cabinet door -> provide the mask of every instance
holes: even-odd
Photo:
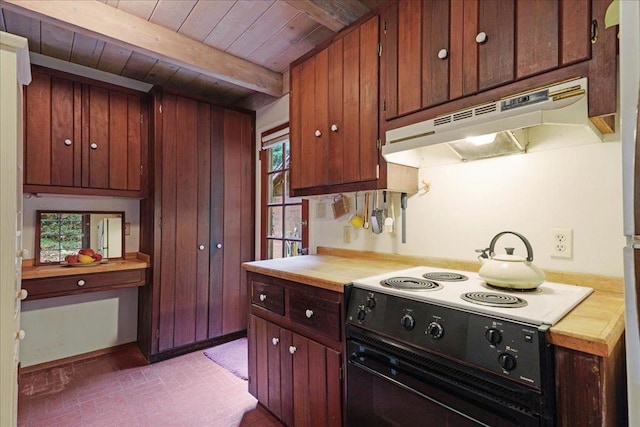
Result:
[[[80,186],[81,113],[80,86],[72,81],[33,71],[31,84],[25,88],[25,163],[24,184],[30,185]]]
[[[292,361],[293,379],[294,419],[293,425],[300,426],[316,426],[320,425],[333,426],[341,426],[341,387],[339,374],[340,364],[340,354],[316,342],[297,334],[293,334],[290,350]]]
[[[513,81],[515,77],[514,70],[514,40],[515,0],[464,0],[463,60],[463,96]],[[486,41],[479,41],[482,34],[486,36]]]

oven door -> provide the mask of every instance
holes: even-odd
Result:
[[[540,426],[549,424],[525,406],[521,406],[486,392],[494,387],[485,378],[477,377],[478,387],[474,386],[474,376],[463,372],[464,379],[456,367],[444,368],[438,361],[433,365],[441,365],[437,370],[415,362],[411,356],[403,357],[408,354],[403,348],[396,352],[388,351],[391,346],[387,343],[384,349],[353,340],[347,340],[346,417],[347,425],[403,426],[428,425],[464,427],[469,426]],[[516,389],[513,394],[518,395],[524,391]],[[500,384],[496,383],[495,388],[504,389]]]

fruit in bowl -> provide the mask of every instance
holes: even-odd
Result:
[[[101,254],[97,252],[90,248],[83,248],[78,251],[77,254],[69,255],[65,256],[65,260],[67,264],[88,264],[97,263],[101,262],[103,258]]]

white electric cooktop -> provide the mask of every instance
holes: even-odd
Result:
[[[479,277],[477,273],[428,267],[416,267],[408,269],[395,271],[390,273],[358,279],[352,282],[355,286],[376,292],[394,295],[418,301],[423,301],[512,320],[516,320],[538,325],[545,324],[552,325],[556,323],[590,294],[593,292],[593,288],[548,282],[544,282],[534,290],[528,291],[511,290],[493,287],[486,284],[484,280]],[[382,285],[381,281],[394,277],[403,277],[421,279],[424,273],[455,273],[468,277],[466,281],[445,281],[429,279],[442,286],[433,290],[412,290],[398,289]],[[461,296],[467,293],[488,293],[488,299],[501,303],[505,300],[519,300],[512,306],[505,305],[497,307],[480,304],[465,300]]]

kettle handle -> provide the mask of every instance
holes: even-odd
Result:
[[[526,260],[529,262],[533,262],[533,251],[530,242],[522,235],[516,232],[508,231],[503,231],[494,236],[490,244],[489,248],[489,252],[491,256],[495,255],[494,249],[497,241],[502,235],[507,234],[512,234],[516,236],[522,240],[527,250],[527,256]]]

